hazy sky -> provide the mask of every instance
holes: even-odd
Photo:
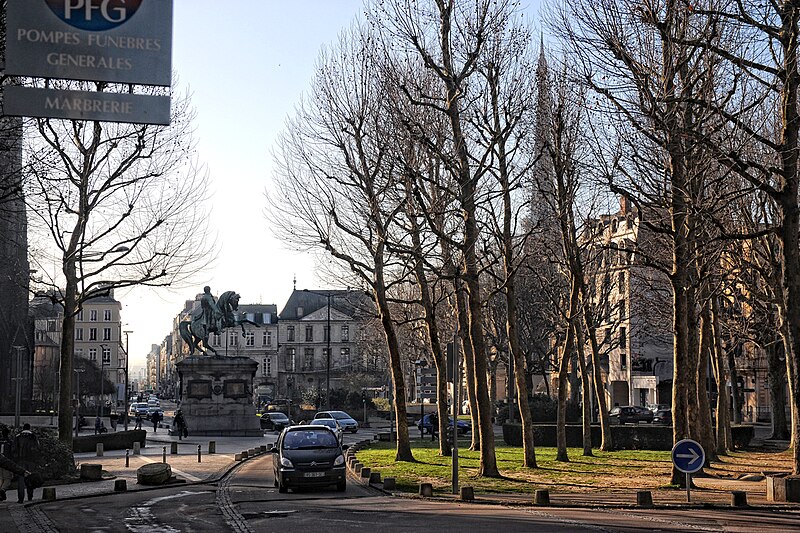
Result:
[[[242,303],[278,304],[279,312],[291,293],[294,276],[299,288],[339,288],[321,285],[314,275],[313,257],[290,252],[273,238],[264,216],[265,196],[272,170],[272,148],[288,116],[301,96],[309,88],[320,47],[335,41],[340,31],[350,25],[363,10],[363,0],[236,0],[224,2],[208,0],[174,0],[173,69],[179,77],[179,91],[189,89],[197,113],[196,128],[200,160],[208,165],[211,174],[212,214],[211,226],[215,229],[219,259],[209,271],[197,277],[197,285],[182,291],[137,288],[115,294],[122,303],[123,330],[130,330],[131,367],[143,365],[152,344],[160,344],[186,299],[193,299],[207,282],[215,295],[231,289],[241,293]],[[522,4],[538,5],[538,0],[531,0]]]

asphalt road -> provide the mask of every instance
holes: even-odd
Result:
[[[329,490],[309,490],[279,494],[273,483],[271,456],[267,455],[244,463],[218,484],[182,486],[52,503],[31,507],[31,531],[132,532],[136,533],[233,531],[239,533],[270,531],[307,533],[357,531],[389,533],[415,531],[458,532],[583,532],[700,531],[751,532],[755,526],[764,531],[800,531],[800,513],[779,513],[750,510],[614,510],[512,507],[444,502],[385,496],[351,481],[345,493],[337,493],[332,486]]]

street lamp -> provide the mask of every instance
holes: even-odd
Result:
[[[326,409],[331,410],[330,399],[330,384],[331,362],[331,298],[342,294],[335,294],[330,291],[323,293],[314,291],[307,289],[303,289],[304,292],[314,294],[325,297],[327,300],[327,317],[326,321],[327,325],[326,346]],[[344,294],[345,295],[349,294],[349,287]]]
[[[76,415],[75,430],[75,437],[78,437],[79,432],[80,416],[80,375],[86,370],[81,367],[79,368],[75,368],[73,369],[76,374],[77,378],[76,395]]]
[[[124,396],[124,410],[123,414],[124,420],[124,430],[128,431],[128,403],[129,395],[128,390],[129,382],[128,384],[129,361],[129,334],[133,333],[132,329],[123,331],[125,335],[125,362],[124,373],[125,377]]]

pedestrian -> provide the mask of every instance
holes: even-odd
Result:
[[[429,420],[431,424],[431,442],[437,439],[439,428],[439,418],[437,413],[430,414]]]
[[[17,474],[18,503],[23,503],[25,494],[27,491],[28,501],[32,501],[35,487],[33,483],[29,483],[26,487],[26,479],[35,466],[35,461],[38,454],[39,446],[38,439],[32,431],[30,424],[25,423],[22,430],[16,437],[14,442],[15,458],[16,463],[29,473]]]
[[[142,419],[141,415],[137,412],[135,416],[135,423],[134,430],[141,430],[142,428]]]
[[[118,413],[114,410],[109,416],[110,424],[113,431],[116,432],[117,424],[119,417]]]
[[[98,415],[95,420],[95,435],[101,433],[102,423],[101,417]]]
[[[4,453],[0,452],[0,469],[7,471],[9,473],[15,477],[20,476],[27,476],[31,473],[16,463]],[[4,487],[6,486],[6,482],[10,482],[10,478],[0,477],[0,501],[5,501],[7,496]],[[8,432],[6,428],[4,428],[3,433],[7,436]],[[10,446],[6,449],[10,450]]]
[[[161,417],[160,413],[158,411],[154,411],[151,416],[151,420],[153,424],[154,429],[154,433],[157,433],[157,428],[158,428]]]
[[[188,432],[186,428],[186,424],[185,419],[180,408],[175,413],[173,424],[178,434],[180,441],[184,436],[188,436]]]

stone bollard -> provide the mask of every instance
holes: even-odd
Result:
[[[171,442],[170,445],[170,454],[173,455],[177,455],[178,453],[178,443],[176,442]]]
[[[96,446],[96,456],[99,457],[103,457],[104,453],[104,444],[102,443],[97,443]]]
[[[81,465],[80,474],[80,478],[84,480],[94,481],[98,481],[102,479],[102,465],[98,464],[91,464],[85,463]]]
[[[653,505],[652,495],[650,491],[637,491],[636,495],[637,501],[637,506],[642,507],[652,507]]]
[[[371,472],[369,478],[369,482],[370,484],[377,483],[381,483],[381,474],[378,472]]]
[[[127,484],[126,480],[122,479],[117,479],[119,480],[115,480],[114,489],[115,492],[123,492],[127,491]]]
[[[248,458],[249,457],[249,453],[248,450],[242,450],[241,452],[242,458],[243,460]]]
[[[419,486],[419,495],[425,497],[432,497],[433,495],[432,484],[430,483],[420,483]]]
[[[243,456],[241,453],[237,453],[236,455],[235,453],[234,460],[237,461],[241,461],[243,460]]]
[[[535,492],[534,504],[539,505],[550,505],[549,492],[547,489],[537,489]]]
[[[261,445],[259,448],[259,453],[266,453],[267,449],[267,446],[265,445]]]
[[[391,491],[396,489],[396,482],[395,478],[391,477],[388,477],[384,479],[383,484],[383,489],[387,491]]]
[[[356,474],[360,474],[362,470],[363,466],[363,464],[359,462],[356,462],[353,469]]]
[[[747,498],[747,493],[744,491],[731,491],[731,507],[748,507]]]
[[[163,445],[162,450],[162,463],[165,464],[166,464],[167,461],[166,460],[167,450],[166,452],[167,447]]]
[[[215,454],[216,452],[216,442],[212,440],[208,442],[208,454]]]
[[[135,441],[133,444],[133,454],[136,455],[140,455],[141,442]]]
[[[367,481],[369,480],[371,473],[371,468],[369,467],[362,467],[360,474],[361,479],[367,479]]]
[[[44,487],[42,490],[42,499],[46,501],[56,501],[56,487]]]
[[[200,463],[201,463],[201,446],[199,443],[197,446],[197,462]]]
[[[474,495],[474,491],[473,487],[469,486],[462,486],[460,490],[460,499],[466,501],[471,501],[475,499]]]
[[[128,449],[126,449],[125,462],[125,467],[127,468],[129,467],[130,459],[130,450]]]

